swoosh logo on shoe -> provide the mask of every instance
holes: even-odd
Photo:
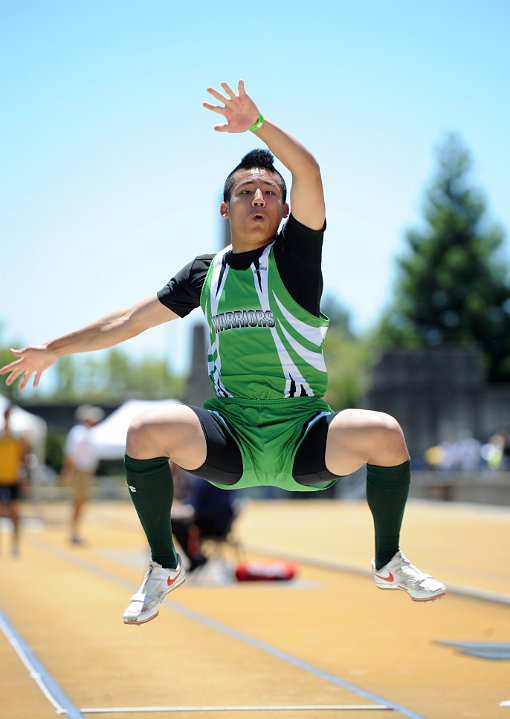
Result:
[[[167,585],[171,587],[180,576],[182,572],[182,567],[181,570],[179,572],[173,579],[169,576],[167,579]]]
[[[388,576],[383,576],[379,574],[376,573],[375,576],[380,579],[388,582],[392,582],[394,581],[394,577],[390,570],[389,572],[388,570]]]

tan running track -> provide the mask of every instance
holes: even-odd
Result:
[[[90,543],[82,549],[66,544],[65,508],[54,505],[25,510],[42,516],[42,522],[25,523],[21,558],[14,559],[7,552],[7,531],[3,530],[0,564],[0,716],[4,719],[44,719],[66,712],[71,719],[82,717],[176,717],[243,718],[364,719],[368,717],[424,719],[496,718],[510,716],[510,707],[499,705],[510,698],[510,660],[485,659],[460,652],[463,647],[510,645],[510,575],[507,556],[510,543],[510,510],[436,503],[409,503],[401,546],[414,563],[446,582],[454,590],[438,602],[414,603],[403,593],[377,590],[367,570],[372,554],[372,522],[364,502],[337,502],[312,499],[247,503],[237,526],[249,558],[296,560],[299,574],[293,583],[232,583],[216,586],[187,583],[167,598],[157,619],[139,628],[122,624],[122,612],[144,574],[145,543],[130,503],[104,503],[91,506],[85,531]]]

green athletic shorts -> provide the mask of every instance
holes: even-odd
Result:
[[[204,408],[215,415],[221,422],[235,441],[242,455],[243,471],[241,478],[234,485],[226,485],[207,477],[212,484],[227,489],[235,489],[259,486],[273,486],[290,491],[314,491],[326,489],[334,485],[337,479],[331,479],[312,486],[306,486],[297,482],[292,475],[294,460],[297,450],[310,429],[317,420],[332,413],[332,409],[321,399],[313,397],[286,398],[274,400],[252,400],[216,397],[205,402]]]

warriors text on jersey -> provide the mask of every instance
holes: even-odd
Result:
[[[323,396],[327,386],[327,375],[322,349],[328,323],[324,315],[314,316],[299,305],[291,296],[281,280],[275,261],[272,242],[246,270],[232,270],[225,261],[227,248],[215,256],[210,266],[201,294],[201,304],[211,332],[208,360],[210,381],[217,396],[264,400],[297,397]]]
[[[281,231],[267,247],[243,253],[233,253],[229,248],[215,255],[202,255],[193,260],[168,282],[157,294],[161,302],[183,318],[201,304],[210,326],[210,375],[214,390],[219,395],[261,399],[306,396],[323,396],[327,380],[322,351],[322,345],[327,327],[327,318],[319,312],[323,284],[321,269],[323,230],[311,230],[296,220],[291,214]],[[227,360],[224,350],[230,352]]]

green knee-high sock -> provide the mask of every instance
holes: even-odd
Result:
[[[174,491],[172,478],[168,458],[164,457],[142,460],[134,459],[126,455],[124,459],[126,478],[132,500],[145,533],[151,550],[152,560],[167,568],[177,568],[177,556],[173,545],[170,515]]]
[[[384,467],[372,465],[367,465],[367,502],[373,517],[375,533],[375,561],[376,569],[379,569],[389,562],[399,548],[400,531],[410,484],[410,460],[402,464],[394,467]]]

